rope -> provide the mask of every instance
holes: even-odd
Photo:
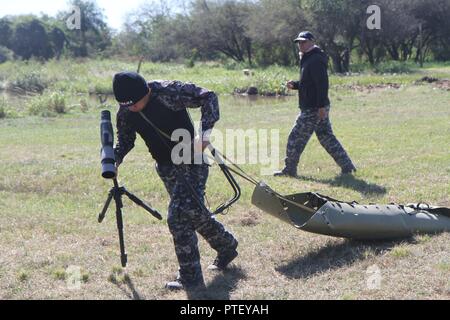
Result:
[[[216,156],[212,157],[207,154],[208,158],[218,163],[222,163],[229,170],[257,187],[260,183],[257,180],[247,173],[240,167],[216,149],[210,144],[208,147],[212,154],[218,155],[224,159],[232,165],[236,170],[225,164],[224,161],[217,161]],[[270,192],[274,194],[279,199],[296,206],[311,213],[316,211],[313,209],[308,207],[288,199],[287,198],[271,189],[270,188]],[[171,137],[161,130],[155,125],[140,111],[141,116],[160,134],[169,140],[171,140]],[[167,143],[164,141],[167,146],[168,147]],[[193,187],[189,185],[191,188]]]
[[[255,185],[259,184],[258,180],[255,179],[247,173],[241,168],[236,164],[229,159],[223,154],[216,149],[215,149],[211,144],[209,148],[212,154],[216,153],[217,154],[224,159],[229,162],[232,166],[236,168],[239,172],[233,169],[229,166],[227,166],[227,168],[236,174],[240,176],[251,183]],[[217,162],[219,162],[218,161],[215,157],[213,160]],[[225,165],[225,164],[222,160],[221,162]]]
[[[241,168],[236,164],[230,160],[225,156],[216,150],[215,151],[222,157],[226,160],[232,165],[240,171],[241,172],[239,172],[232,168],[228,166],[227,165],[228,170],[229,170],[244,179],[256,186],[260,185],[260,183],[255,179],[248,174]],[[269,188],[266,190],[274,195],[281,200],[296,206],[311,213],[315,213],[315,210],[311,208],[288,199],[282,195],[273,190]],[[210,156],[207,157],[211,158]]]

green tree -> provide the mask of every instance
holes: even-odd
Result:
[[[105,51],[111,44],[111,32],[105,21],[106,19],[102,10],[97,5],[95,1],[87,0],[70,0],[70,7],[77,7],[80,9],[81,19],[80,30],[69,30],[65,27],[64,32],[69,43],[69,48],[75,56],[84,57]],[[58,19],[65,21],[69,17],[74,13],[71,11],[58,13]]]
[[[366,16],[366,11],[370,1],[366,0],[305,0],[305,7],[308,20],[312,30],[318,39],[319,44],[325,49],[332,59],[334,71],[340,73],[349,71],[349,55],[356,46],[355,41],[360,33],[362,22],[365,26]]]
[[[179,14],[174,15],[164,3],[147,2],[127,17],[127,22],[124,26],[125,30],[118,35],[116,45],[122,51],[126,51],[134,56],[142,57],[154,61],[169,61],[185,56],[186,51],[183,47],[184,39],[189,33],[187,31],[189,27],[187,19],[183,15]]]
[[[12,26],[12,24],[10,20],[6,18],[1,18],[0,21],[0,46],[2,46],[8,48],[10,47],[10,43],[13,31]]]
[[[195,0],[190,11],[191,26],[189,38],[190,44],[192,49],[196,49],[202,54],[221,53],[234,60],[240,62],[246,61],[251,65],[253,61],[252,52],[252,39],[246,34],[248,20],[253,7],[252,3],[248,1],[224,0],[218,1]]]
[[[381,0],[382,16],[382,26],[380,34],[383,44],[390,56],[394,60],[407,60],[412,54],[414,44],[417,38],[417,31],[418,21],[412,13],[411,1],[407,0],[398,0],[394,2],[386,0]]]
[[[252,8],[248,22],[247,34],[253,41],[254,54],[258,63],[264,65],[276,64],[287,65],[291,65],[298,62],[298,49],[292,41],[302,29],[307,29],[309,27],[305,18],[303,8],[298,0],[262,0]]]
[[[19,17],[15,23],[14,29],[11,40],[11,48],[15,54],[26,60],[32,57],[47,59],[53,57],[53,52],[49,37],[46,28],[40,20],[32,16]]]
[[[59,60],[63,52],[65,45],[67,41],[66,35],[62,29],[54,26],[49,34],[50,40],[53,46],[54,51],[57,59]]]
[[[415,60],[422,65],[430,50],[440,48],[440,55],[445,59],[450,59],[450,0],[431,0],[427,1],[411,0],[413,6],[412,11],[414,15],[419,22],[417,29],[418,35],[416,43],[417,50]]]

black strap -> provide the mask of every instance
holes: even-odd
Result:
[[[215,149],[211,146],[210,150],[214,156],[214,160],[217,162],[223,173],[232,187],[234,195],[231,199],[224,203],[218,206],[218,208],[211,215],[224,214],[225,210],[226,210],[240,198],[241,192],[239,185],[229,171],[229,169],[222,161],[218,161],[217,157],[220,153]],[[180,166],[175,166],[178,175],[186,186],[190,191],[195,200],[198,204],[200,208],[206,212],[211,213],[205,206],[203,201],[199,198],[191,184],[187,181],[182,171],[180,174]],[[154,128],[156,132],[160,137],[163,141],[163,142],[169,150],[171,148],[163,137],[171,141],[171,137],[166,133],[159,128],[146,116],[141,112],[139,112],[142,118]],[[192,122],[189,112],[188,114]],[[220,156],[224,157],[223,155]]]

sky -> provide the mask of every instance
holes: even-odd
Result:
[[[34,14],[44,13],[54,17],[57,12],[69,8],[68,1],[64,0],[0,0],[0,17],[5,15]],[[120,28],[125,20],[126,13],[132,11],[140,6],[146,0],[127,0],[123,1],[115,0],[96,0],[99,7],[103,9],[109,26],[115,29],[120,29]]]

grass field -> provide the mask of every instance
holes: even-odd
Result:
[[[126,272],[120,268],[114,212],[111,207],[104,224],[97,224],[97,218],[111,185],[100,176],[99,151],[99,113],[104,108],[116,109],[111,100],[103,106],[92,105],[85,111],[68,106],[68,112],[52,117],[23,116],[18,105],[17,116],[0,119],[0,299],[186,299],[185,293],[165,292],[164,283],[172,278],[178,268],[172,242],[165,220],[161,223],[125,199],[124,213],[129,264]],[[269,176],[262,177],[272,188],[284,194],[313,190],[345,201],[388,203],[422,202],[450,206],[450,92],[430,84],[415,85],[414,81],[426,75],[450,79],[450,68],[446,66],[431,66],[422,72],[403,75],[357,75],[349,77],[332,77],[331,99],[333,104],[331,116],[335,132],[357,165],[358,171],[354,177],[339,177],[339,170],[314,137],[306,148],[299,167],[300,179],[276,179]],[[305,233],[274,219],[251,205],[252,186],[240,179],[243,197],[226,215],[217,217],[240,239],[239,254],[231,269],[223,273],[209,273],[205,270],[209,299],[450,299],[450,234],[419,236],[399,242],[357,242]],[[217,123],[216,129],[280,129],[280,166],[287,138],[298,111],[295,98],[246,100],[223,95],[219,97],[221,105],[221,121]],[[142,141],[138,140],[136,148],[130,153],[121,169],[120,180],[129,190],[150,203],[161,212],[166,212],[168,197]],[[194,81],[224,93],[248,80],[238,72],[211,68],[207,75],[192,75],[193,70],[170,65],[167,77]],[[216,165],[211,171],[207,193],[209,202],[215,205],[231,196],[223,190],[230,189]],[[214,259],[215,253],[200,239],[203,269]],[[79,269],[82,281],[80,289],[71,289],[68,284],[73,266]],[[76,91],[89,92],[82,82],[79,90],[65,88],[69,105],[76,104]],[[109,62],[106,67],[97,66],[106,79],[123,64],[113,68]],[[366,84],[399,83],[400,87],[367,89]],[[368,285],[377,269],[382,281],[375,289]],[[2,83],[10,82],[6,71],[13,65],[0,66]],[[258,177],[260,165],[243,165],[244,169]],[[52,90],[69,83],[60,79],[51,83]],[[296,77],[297,71],[279,75],[280,79]],[[193,111],[194,120],[199,118],[198,111]],[[362,85],[361,91],[351,85]],[[55,64],[49,70],[61,68]]]

